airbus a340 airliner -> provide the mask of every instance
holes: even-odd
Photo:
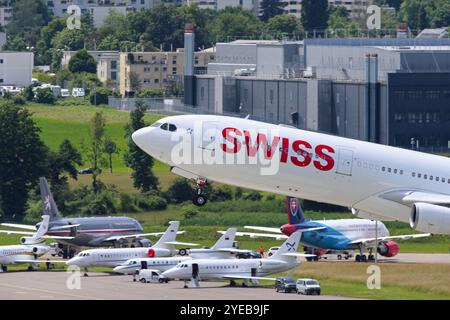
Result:
[[[206,198],[201,189],[208,180],[258,190],[270,192],[349,207],[355,216],[378,220],[396,220],[410,223],[414,229],[435,234],[450,234],[450,159],[445,157],[304,130],[282,125],[276,125],[240,118],[206,115],[184,115],[164,118],[150,126],[136,131],[132,137],[134,142],[149,155],[171,166],[173,173],[197,181],[197,192],[194,202],[199,205],[205,204]]]

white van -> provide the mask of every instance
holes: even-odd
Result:
[[[71,95],[70,90],[66,89],[61,89],[61,97],[64,98],[71,97]]]
[[[321,289],[320,285],[318,281],[313,279],[298,279],[296,285],[297,293],[300,294],[312,295],[313,294],[320,295],[321,293]]]
[[[84,97],[85,95],[85,90],[82,88],[73,88],[72,91],[72,97]]]
[[[142,269],[138,271],[137,270],[135,276],[134,281],[139,281],[143,283],[158,283],[156,282],[163,283],[168,283],[168,279],[163,278],[161,277],[161,273],[159,270],[153,269]],[[137,278],[136,280],[136,276],[137,274]]]

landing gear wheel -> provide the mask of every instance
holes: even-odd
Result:
[[[203,195],[199,194],[201,195],[196,195],[193,200],[194,205],[199,206],[204,206],[207,202],[207,198]]]
[[[355,261],[358,262],[362,261],[361,260],[361,257],[358,253],[355,257]]]
[[[342,260],[342,255],[338,255],[337,258],[338,260]]]
[[[186,256],[187,254],[187,250],[185,249],[180,249],[179,251],[179,255],[182,256]]]
[[[368,261],[375,261],[375,259],[374,254],[373,256],[372,254],[368,256]]]
[[[158,283],[164,283],[165,280],[161,278],[157,280],[160,282]]]
[[[367,262],[367,256],[366,255],[362,255],[361,258],[361,262]]]
[[[3,272],[7,272],[7,266],[2,266],[1,269]]]

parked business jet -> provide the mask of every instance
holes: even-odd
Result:
[[[37,258],[47,253],[51,249],[42,242],[46,239],[53,238],[45,235],[48,228],[49,216],[43,216],[43,220],[35,233],[28,233],[29,236],[21,238],[21,245],[12,245],[0,246],[0,272],[7,272],[7,265],[14,265],[28,263],[30,264],[28,270],[33,270],[33,266],[37,265],[42,262],[45,263],[50,260],[40,261]],[[1,230],[0,232],[11,234],[15,234],[14,231]]]
[[[282,125],[276,125],[240,118],[206,115],[185,115],[163,118],[151,126],[136,131],[132,137],[134,142],[149,155],[171,166],[173,173],[195,181],[197,185],[197,193],[193,202],[201,206],[207,201],[202,191],[207,179],[227,184],[349,207],[355,216],[374,220],[396,220],[410,223],[414,229],[435,234],[450,234],[450,159],[445,157],[304,130]]]
[[[304,246],[317,249],[325,249],[314,252],[317,256],[318,251],[326,251],[331,250],[344,251],[357,250],[361,253],[355,256],[356,262],[374,261],[375,257],[373,253],[374,248],[381,256],[388,257],[394,257],[399,251],[399,244],[392,240],[418,238],[430,236],[430,234],[418,234],[390,236],[388,230],[385,225],[381,222],[376,223],[375,221],[366,219],[343,219],[316,221],[306,220],[298,198],[286,197],[286,204],[288,215],[288,223],[278,228],[250,226],[245,226],[245,228],[263,231],[272,232],[272,234],[262,233],[238,232],[237,236],[266,237],[278,239],[285,239],[299,229],[303,230],[300,241]],[[366,249],[370,250],[368,256],[364,255]],[[305,230],[310,227],[310,231]]]
[[[152,242],[144,237],[149,236],[161,235],[163,233],[143,233],[143,229],[137,220],[127,217],[99,217],[63,218],[60,214],[47,182],[45,178],[40,178],[40,188],[43,207],[43,214],[50,216],[49,229],[47,233],[48,236],[60,236],[58,241],[62,256],[65,258],[71,257],[83,247],[94,247],[122,245],[131,242],[132,246],[145,247],[150,247]],[[39,226],[16,224],[3,224],[1,225],[28,230],[36,230]],[[28,234],[26,231],[22,234]]]
[[[120,248],[98,249],[93,249],[82,251],[75,257],[65,263],[69,266],[73,266],[73,265],[85,268],[86,272],[89,267],[115,267],[133,258],[143,258],[148,257],[152,258],[161,257],[169,257],[174,256],[178,252],[175,247],[177,245],[196,246],[192,243],[177,242],[176,237],[178,233],[179,221],[171,221],[169,226],[165,233],[161,237],[156,244],[149,248]]]
[[[261,280],[275,280],[275,278],[268,278],[264,276],[281,272],[295,268],[301,263],[297,261],[297,257],[304,256],[314,256],[310,255],[297,253],[297,249],[300,241],[301,232],[296,230],[284,243],[277,252],[268,258],[256,259],[195,259],[183,262],[168,271],[163,272],[162,277],[170,279],[177,279],[184,280],[186,285],[186,281],[190,279],[193,286],[198,288],[200,280],[221,279],[230,280],[232,285],[234,285],[234,280],[250,280],[254,281]]]
[[[124,263],[114,268],[115,272],[127,274],[133,274],[136,270],[140,270],[142,268],[156,269],[161,271],[165,271],[184,261],[195,259],[218,259],[235,258],[234,253],[249,252],[249,250],[242,250],[233,247],[236,233],[236,228],[229,228],[211,248],[180,250],[180,254],[182,253],[189,254],[189,256],[162,258],[137,258],[128,260]]]

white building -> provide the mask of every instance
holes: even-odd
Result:
[[[253,12],[258,15],[259,7],[259,0],[183,0],[183,4],[192,3],[196,3],[200,8],[204,9],[221,10],[228,6],[233,7],[240,6],[245,9]]]
[[[120,74],[119,76],[120,68],[120,55],[118,51],[88,51],[89,54],[94,57],[97,63],[97,76],[102,83],[110,87],[115,88],[119,87]],[[61,66],[64,68],[68,67],[69,62],[72,57],[77,51],[64,51],[61,63]]]
[[[0,26],[6,26],[10,21],[12,17],[12,9],[10,1],[0,1]]]
[[[0,86],[14,86],[23,87],[27,86],[31,84],[32,76],[32,72],[34,65],[34,54],[31,52],[16,52],[0,51]]]

